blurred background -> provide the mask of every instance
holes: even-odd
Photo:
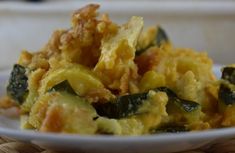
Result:
[[[17,59],[21,50],[26,49],[30,51],[36,51],[42,47],[48,40],[51,34],[55,29],[66,28],[70,27],[70,17],[73,11],[89,3],[97,3],[101,5],[100,13],[109,13],[112,20],[118,23],[124,23],[132,16],[143,16],[145,21],[145,26],[161,24],[160,25],[165,29],[174,45],[178,47],[183,47],[192,48],[199,51],[207,51],[210,57],[218,64],[224,64],[235,63],[235,1],[229,0],[149,0],[151,1],[141,0],[136,1],[132,0],[127,1],[113,0],[88,1],[68,0],[30,0],[26,1],[20,0],[11,1],[7,0],[0,0],[0,70],[9,68]]]

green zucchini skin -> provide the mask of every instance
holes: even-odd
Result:
[[[129,95],[122,96],[118,97],[115,99],[106,103],[94,103],[93,105],[96,110],[98,115],[110,118],[118,119],[127,117],[138,114],[138,110],[147,99],[148,92],[144,92],[146,93],[141,93]],[[156,92],[165,92],[168,96],[168,104],[172,105],[173,104],[174,105],[181,110],[185,112],[191,112],[199,108],[200,105],[198,103],[191,101],[185,100],[178,98],[176,94],[173,91],[166,87],[161,87],[153,89]]]
[[[161,47],[162,44],[169,42],[169,38],[166,33],[164,29],[159,26],[156,28],[158,28],[157,35],[156,33],[155,40],[152,40],[154,41],[147,46],[147,47],[140,50],[137,50],[135,54],[137,56],[141,55],[143,53],[148,49],[151,47],[156,46]]]
[[[135,94],[122,96],[118,97],[112,101],[103,104],[101,103],[94,103],[93,105],[95,108],[97,112],[100,116],[104,116],[109,118],[113,118],[117,119],[122,118],[133,115],[137,112],[139,107],[142,105],[143,101],[147,99],[147,94],[145,93],[141,93],[139,94]]]
[[[231,105],[235,104],[235,91],[234,91],[228,87],[222,84],[223,85],[220,85],[218,96],[220,101],[224,103],[226,105]]]
[[[24,102],[26,95],[27,97],[28,89],[28,77],[26,75],[26,71],[25,67],[22,66],[18,64],[15,64],[11,72],[8,84],[6,89],[7,93],[8,96],[15,100],[18,104],[22,104]]]
[[[67,80],[64,81],[56,85],[52,88],[49,90],[49,92],[54,91],[64,91],[71,94],[76,95],[76,94],[71,86]]]
[[[155,129],[153,129],[151,130],[151,134],[166,133],[178,133],[187,132],[190,130],[185,127],[186,126],[181,125],[167,124],[169,125],[164,125],[159,127]]]
[[[192,101],[186,100],[180,98],[170,89],[166,87],[160,87],[155,89],[154,89],[157,93],[158,91],[165,92],[167,94],[168,98],[168,105],[169,105],[173,104],[179,108],[183,111],[185,112],[189,112],[189,113],[197,109],[200,105],[197,103]]]
[[[225,67],[224,69],[223,67],[222,78],[223,79],[228,81],[232,84],[235,84],[235,67]]]
[[[226,85],[222,83],[221,82],[218,94],[219,101],[225,104],[226,105],[231,105],[235,104],[235,90],[234,90],[230,88]],[[223,68],[222,76],[221,79],[222,79],[229,82],[231,84],[235,85],[235,68],[233,67],[227,67]]]
[[[184,112],[188,113],[193,112],[193,111],[198,109],[200,105],[197,103],[192,101],[181,99],[177,97],[173,97],[175,98],[171,98],[168,100],[167,107],[170,105],[172,105],[172,104],[176,106],[176,108],[177,108]]]
[[[164,43],[169,42],[169,39],[164,29],[162,29],[159,25],[158,30],[155,41],[156,41],[156,45],[159,47]]]

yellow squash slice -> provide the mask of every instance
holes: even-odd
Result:
[[[95,89],[100,89],[104,88],[104,87],[101,81],[88,69],[80,65],[76,64],[72,64],[67,67],[57,68],[59,69],[48,71],[47,73],[43,80],[41,81],[41,85],[39,91],[40,95],[42,95],[46,92],[52,88],[56,85],[66,80],[68,81],[71,86],[78,95],[83,96],[89,92]]]
[[[128,88],[128,83],[131,78],[135,77],[137,69],[136,66],[133,61],[135,56],[136,46],[138,38],[143,26],[143,18],[141,17],[137,17],[133,16],[127,24],[121,26],[116,35],[111,35],[107,37],[103,38],[101,48],[101,55],[97,64],[94,69],[95,72],[99,75],[102,80],[104,84],[110,88],[120,90],[124,93]]]

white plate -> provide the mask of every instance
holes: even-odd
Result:
[[[235,137],[235,128],[216,129],[207,131],[197,132],[192,132],[173,134],[161,134],[157,135],[128,137],[110,136],[85,136],[64,134],[42,133],[37,132],[33,131],[19,130],[19,120],[0,115],[0,135],[4,135],[21,140],[34,143],[44,147],[56,150],[71,151],[77,152],[96,153],[121,153],[119,152],[126,153],[162,153],[183,151],[191,149],[195,149],[202,146],[215,143],[215,141],[228,139],[234,137]],[[0,73],[0,92],[3,93],[4,89],[4,83],[7,77],[6,73]],[[218,66],[214,66],[214,70],[218,77],[220,76],[220,71]]]

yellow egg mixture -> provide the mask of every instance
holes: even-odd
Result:
[[[199,52],[186,48],[174,48],[162,27],[154,26],[142,31],[144,22],[142,17],[134,16],[125,24],[117,25],[110,20],[106,13],[98,17],[97,10],[100,5],[90,4],[74,12],[72,16],[72,26],[68,29],[56,30],[43,48],[34,53],[24,50],[21,54],[17,63],[13,68],[7,88],[7,95],[1,102],[2,107],[17,107],[20,111],[21,128],[49,132],[90,134],[132,135],[155,134],[165,132],[184,132],[227,127],[235,125],[235,92],[235,67],[231,65],[224,68],[222,78],[218,81],[212,71],[213,63],[206,53]]]

